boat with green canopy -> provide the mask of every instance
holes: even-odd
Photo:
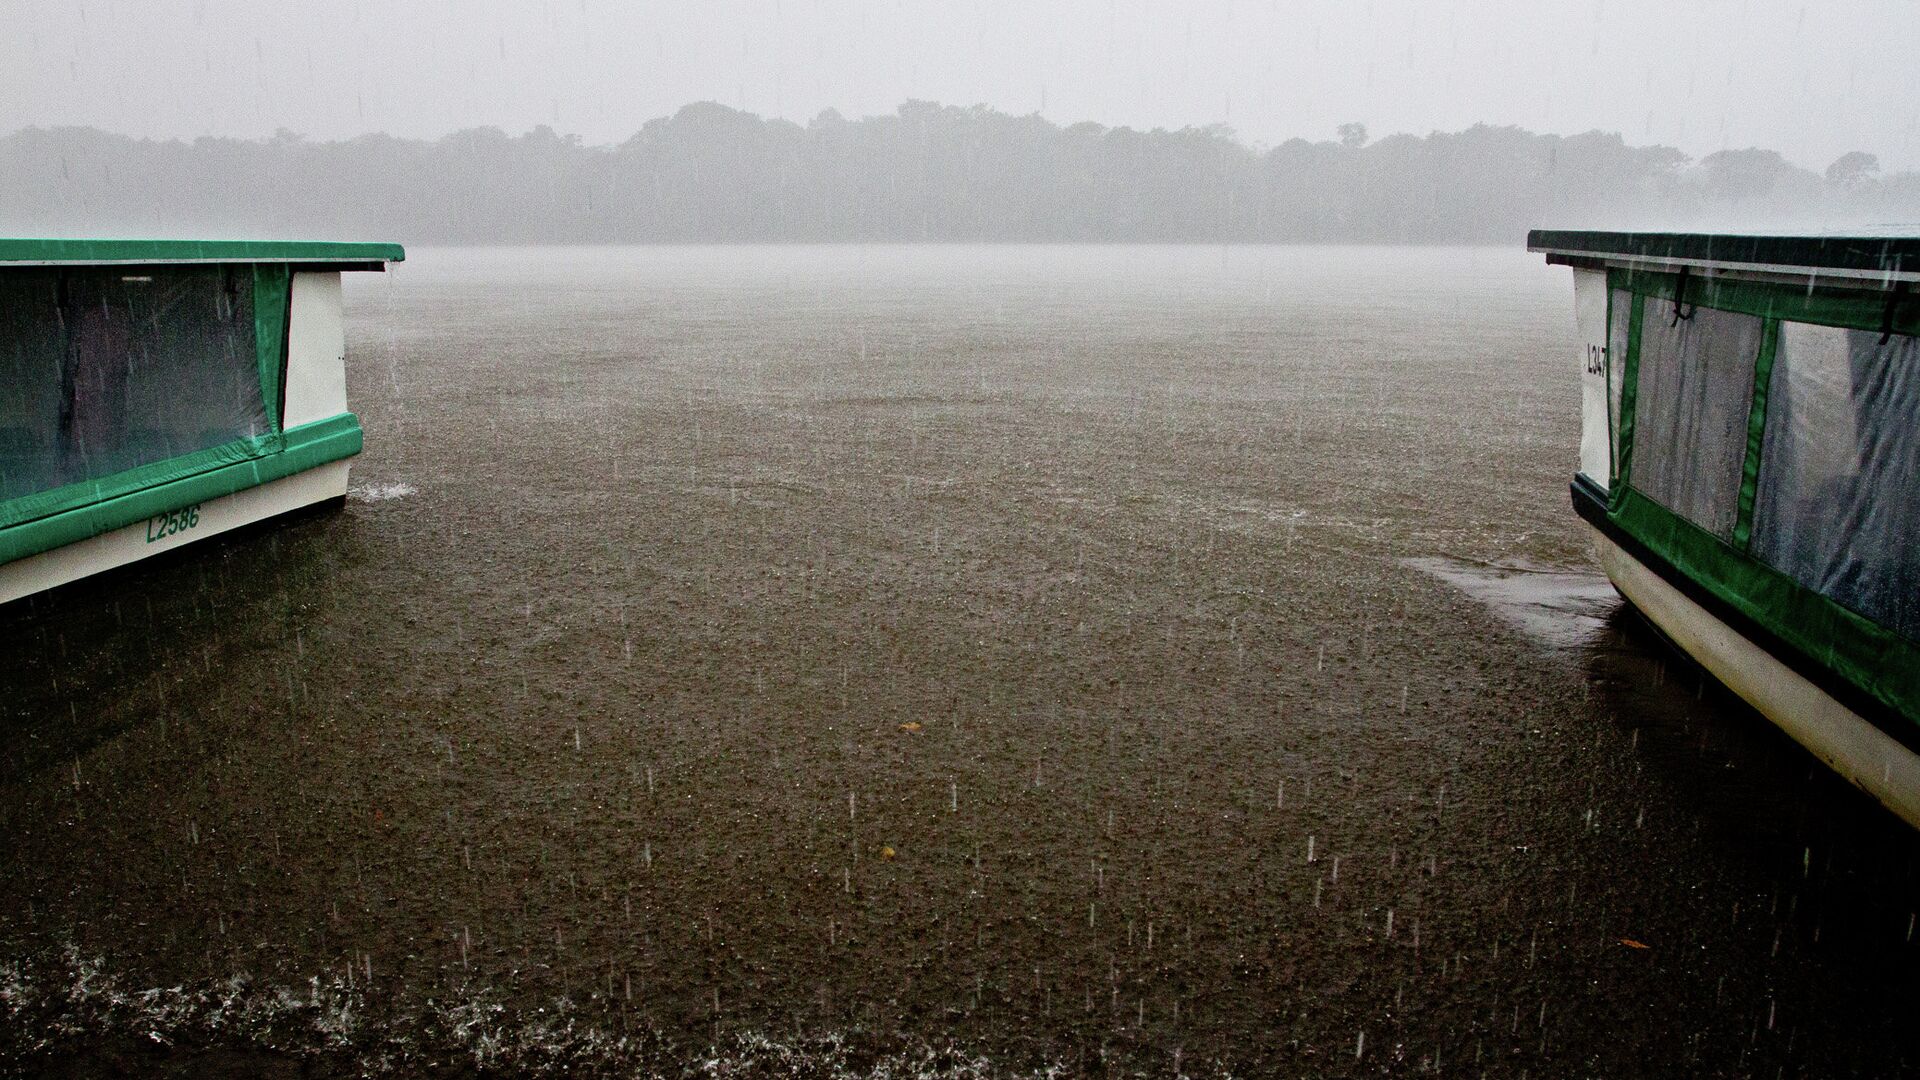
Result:
[[[1582,437],[1571,490],[1574,508],[1591,528],[1600,565],[1618,590],[1671,642],[1839,773],[1914,825],[1920,825],[1920,385],[1920,235],[1786,236],[1534,231],[1528,248],[1572,269],[1582,378]]]
[[[347,406],[341,272],[381,270],[405,257],[399,245],[249,241],[0,239],[0,538],[0,602],[6,602],[228,530],[345,495],[350,458],[362,449],[362,430]]]

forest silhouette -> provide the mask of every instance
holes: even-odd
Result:
[[[0,138],[0,232],[22,235],[167,235],[390,239],[414,243],[816,242],[820,241],[1517,243],[1531,227],[1766,229],[1862,227],[1920,219],[1920,172],[1883,175],[1871,153],[1851,152],[1817,173],[1764,148],[1725,150],[1694,160],[1673,147],[1629,145],[1618,133],[1554,135],[1482,124],[1457,132],[1371,138],[1361,123],[1344,124],[1325,141],[1292,139],[1272,148],[1248,145],[1223,126],[1144,131],[910,100],[888,115],[848,120],[830,109],[803,126],[703,101],[651,122],[618,145],[593,146],[543,126],[521,136],[481,127],[426,141],[373,134],[325,143],[284,131],[267,140],[150,141],[84,128],[28,128]]]

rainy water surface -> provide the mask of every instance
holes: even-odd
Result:
[[[1594,573],[1565,493],[1577,437],[1568,276],[1512,250],[790,247],[416,251],[393,274],[348,280],[350,394],[368,434],[345,505],[182,551],[0,612],[0,1069],[356,1074],[1031,1074],[1895,1075],[1916,1062],[1916,837],[1655,644]]]

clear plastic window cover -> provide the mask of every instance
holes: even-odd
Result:
[[[1920,640],[1920,338],[1893,334],[1884,345],[1878,332],[1782,322],[1770,384],[1766,422],[1755,497],[1751,554],[1804,585],[1911,640]]]
[[[1763,320],[1756,316],[1688,306],[1676,320],[1672,301],[1649,301],[1644,304],[1638,365],[1632,485],[1657,503],[1722,538],[1731,540],[1737,519],[1754,373],[1762,338]]]
[[[93,267],[11,271],[0,275],[0,421],[0,501],[102,477],[270,431],[260,384],[255,337],[252,276],[245,267]]]
[[[1621,446],[1619,441],[1622,417],[1622,404],[1633,294],[1626,290],[1617,289],[1610,291],[1607,366],[1610,443],[1613,456],[1611,471],[1617,483]]]

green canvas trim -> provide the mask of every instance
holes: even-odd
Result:
[[[207,240],[69,239],[0,238],[0,263],[112,263],[231,262],[369,264],[356,269],[380,269],[379,264],[404,261],[405,255],[402,245],[383,243]]]
[[[220,445],[142,465],[119,472],[20,496],[0,504],[0,530],[117,498],[156,485],[168,483],[206,471],[266,456],[279,450],[281,436],[270,434],[240,438]]]
[[[283,387],[290,321],[291,287],[291,271],[285,264],[262,264],[253,267],[253,304],[259,383],[270,430],[279,431],[281,424]]]
[[[239,443],[148,466],[104,479],[120,482],[95,501],[0,529],[0,564],[38,554],[176,510],[277,480],[361,452],[363,435],[356,416],[346,413],[294,428],[269,439],[240,441],[248,443],[274,442],[280,449],[261,455],[226,461],[221,454],[234,450]],[[145,482],[131,482],[138,474]]]
[[[1777,353],[1780,329],[1780,322],[1771,319],[1763,322],[1761,344],[1755,367],[1753,388],[1751,393],[1747,438],[1732,541],[1736,549],[1745,553],[1750,545],[1771,383],[1771,377]]]
[[[1748,555],[1772,373],[1777,358],[1781,320],[1861,330],[1879,330],[1890,324],[1894,333],[1920,333],[1920,305],[1888,306],[1900,295],[1883,290],[1791,286],[1686,275],[1683,295],[1680,274],[1610,269],[1609,288],[1627,290],[1632,297],[1622,392],[1617,476],[1608,494],[1607,519],[1709,594],[1838,679],[1907,720],[1920,724],[1920,645],[1839,604]],[[1649,303],[1676,301],[1757,316],[1764,320],[1750,406],[1737,518],[1732,542],[1727,542],[1631,488],[1642,330]]]
[[[1609,510],[1616,510],[1631,478],[1637,402],[1637,384],[1645,303],[1644,297],[1637,293],[1632,295],[1629,317],[1628,336],[1621,396],[1621,412],[1618,455],[1618,471],[1611,489]]]
[[[1661,506],[1635,490],[1616,496],[1608,518],[1717,598],[1877,702],[1887,706],[1908,720],[1920,724],[1920,645],[1807,588]]]
[[[1920,300],[1892,290],[1819,286],[1810,287],[1688,274],[1683,302],[1687,304],[1781,320],[1860,330],[1880,331],[1889,328],[1897,334],[1920,335]],[[1680,279],[1678,274],[1615,268],[1609,271],[1609,288],[1627,289],[1636,295],[1672,302]],[[1889,325],[1889,305],[1893,306]]]
[[[138,466],[116,473],[0,501],[0,529],[117,497],[139,489],[203,471],[280,452],[282,445],[280,434],[291,303],[291,269],[283,264],[262,264],[251,267],[253,324],[257,382],[267,421],[266,433],[238,438],[219,445]]]

